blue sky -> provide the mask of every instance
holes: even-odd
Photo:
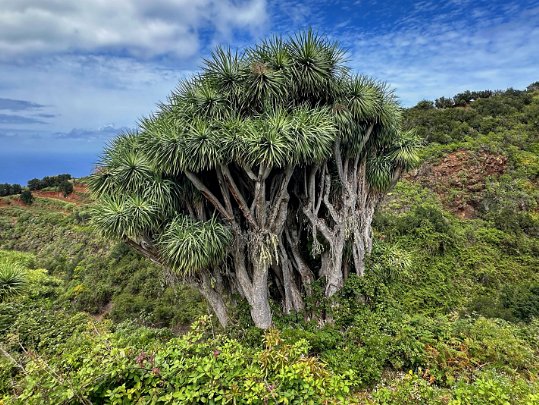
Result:
[[[475,0],[420,1],[342,0],[324,1],[244,0],[0,0],[0,182],[11,181],[25,182],[32,177],[53,174],[58,170],[80,175],[89,173],[103,145],[122,129],[135,127],[137,119],[155,109],[156,103],[163,100],[180,79],[195,72],[215,44],[227,44],[240,49],[270,34],[287,34],[309,27],[338,41],[347,49],[349,62],[354,70],[386,81],[394,87],[404,106],[410,106],[421,100],[453,95],[467,89],[489,89],[522,88],[539,79],[539,0],[519,1]]]

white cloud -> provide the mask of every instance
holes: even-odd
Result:
[[[440,13],[428,23],[409,18],[396,30],[380,35],[349,35],[346,42],[353,43],[351,51],[351,64],[357,72],[365,73],[386,81],[396,88],[397,93],[406,105],[412,105],[423,98],[433,99],[444,95],[451,96],[463,90],[502,89],[509,87],[522,88],[537,79],[539,60],[539,7],[519,7],[515,3],[507,5],[504,15],[488,7],[464,9],[472,18],[451,18],[455,11]],[[434,2],[422,2],[420,7],[427,10]],[[456,4],[464,4],[467,2],[454,0]]]
[[[0,58],[7,60],[16,57],[48,53],[81,52],[99,53],[104,52],[124,53],[137,57],[150,57],[162,55],[173,55],[177,57],[191,57],[199,51],[201,33],[212,31],[217,36],[226,36],[236,29],[257,32],[263,27],[266,21],[266,7],[265,0],[245,0],[240,2],[232,0],[0,0]]]
[[[96,128],[111,123],[121,126],[133,127],[138,118],[151,112],[159,101],[163,101],[182,77],[190,75],[191,71],[170,69],[153,62],[140,62],[131,58],[96,56],[57,56],[37,59],[31,64],[0,64],[0,89],[5,89],[3,94],[12,99],[28,100],[43,105],[42,112],[56,114],[55,119],[42,128],[54,131],[68,131],[73,128]]]

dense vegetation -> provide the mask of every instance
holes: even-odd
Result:
[[[33,203],[34,201],[34,197],[31,191],[29,190],[26,190],[22,191],[19,198],[24,204],[29,205]]]
[[[4,184],[0,184],[0,197],[2,197],[12,195],[19,194],[22,192],[22,188],[20,184],[16,184],[2,183]]]
[[[35,178],[28,181],[28,188],[32,191],[46,189],[44,188],[59,187],[61,186],[73,178],[70,174],[60,174],[53,176],[46,176],[41,179]]]
[[[12,184],[6,183],[0,184],[0,197],[16,195],[20,195],[20,199],[26,204],[31,204],[33,201],[32,191],[43,190],[45,189],[50,190],[51,188],[63,194],[65,197],[74,191],[74,187],[72,181],[72,176],[69,174],[62,174],[55,176],[47,176],[41,179],[36,178],[28,181],[28,185],[25,189],[19,184]]]
[[[204,315],[207,311],[197,292],[168,283],[158,268],[128,250],[124,245],[109,243],[88,227],[88,207],[39,197],[30,207],[9,206],[0,208],[0,268],[12,268],[25,278],[16,292],[0,304],[0,389],[5,403],[278,403],[465,404],[539,404],[539,140],[539,88],[522,91],[508,89],[454,108],[409,108],[404,115],[406,125],[414,128],[426,141],[421,165],[396,186],[374,218],[374,248],[367,261],[365,277],[350,276],[342,290],[331,300],[325,299],[324,286],[314,282],[311,298],[305,300],[305,314],[329,312],[334,322],[321,325],[304,316],[286,315],[279,305],[273,304],[275,328],[263,333],[252,325],[248,307],[239,301],[226,332]],[[186,327],[196,318],[189,332]]]
[[[45,190],[50,190],[52,189],[57,191],[65,197],[72,193],[74,190],[71,174],[61,174],[54,176],[45,176],[44,178],[40,179],[35,178],[28,181],[28,188],[30,191]]]

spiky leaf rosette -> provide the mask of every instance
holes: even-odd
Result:
[[[101,199],[95,206],[92,211],[92,223],[106,236],[119,239],[128,238],[136,240],[142,236],[150,234],[156,230],[158,215],[158,210],[156,206],[149,201],[138,195],[129,195],[125,197],[118,196]]]
[[[6,260],[2,260],[0,263],[0,302],[20,294],[23,292],[27,284],[27,281],[24,274],[24,270],[19,266]]]
[[[401,134],[401,136],[395,139],[391,146],[389,154],[391,160],[398,166],[405,170],[409,170],[415,167],[419,164],[420,160],[419,156],[417,152],[422,144],[421,140],[413,131],[406,131]]]
[[[208,267],[217,265],[223,260],[226,255],[228,247],[232,239],[232,235],[229,229],[221,224],[215,219],[203,222],[194,220],[185,216],[178,216],[168,225],[159,240],[159,245],[161,254],[167,261],[175,271],[184,276],[190,275]]]

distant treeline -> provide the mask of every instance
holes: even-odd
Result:
[[[18,184],[10,184],[6,183],[4,184],[0,184],[0,197],[12,195],[19,194],[22,192],[22,186]]]
[[[27,189],[31,191],[41,190],[47,188],[57,188],[58,192],[63,192],[65,196],[73,192],[73,185],[70,181],[73,177],[69,174],[60,174],[55,176],[47,176],[41,179],[34,178],[34,179],[28,181]],[[24,188],[19,184],[13,184],[5,183],[0,185],[0,197],[21,194]]]
[[[527,86],[526,90],[521,91],[521,90],[510,89],[503,91],[499,90],[467,91],[459,93],[452,97],[441,97],[435,100],[436,101],[424,100],[420,101],[415,107],[421,109],[435,109],[433,108],[441,109],[457,107],[463,107],[477,100],[490,98],[494,96],[505,95],[512,95],[518,97],[524,94],[539,90],[539,82],[535,82]]]
[[[70,174],[61,174],[56,176],[47,176],[41,179],[34,178],[34,179],[28,181],[28,188],[33,191],[51,187],[59,187],[63,185],[67,182],[73,178]]]

